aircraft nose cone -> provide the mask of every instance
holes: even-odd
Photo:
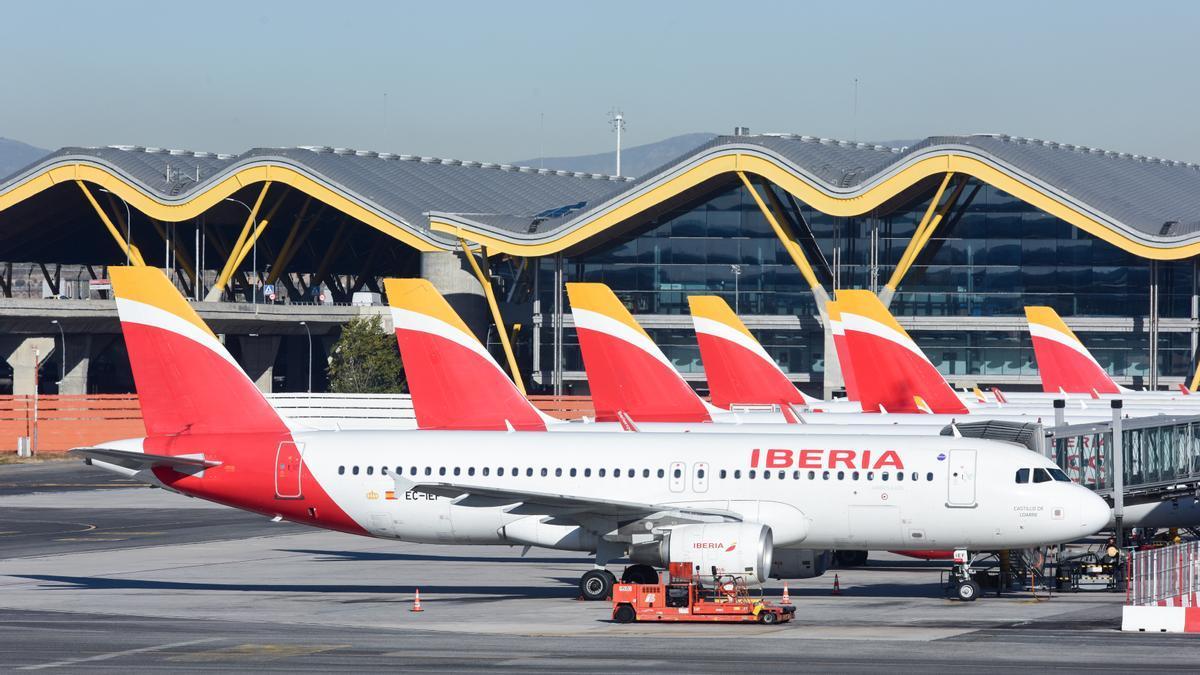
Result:
[[[1111,509],[1105,500],[1091,491],[1087,491],[1080,498],[1080,525],[1084,531],[1083,536],[1094,534],[1100,531],[1109,525],[1111,518]]]

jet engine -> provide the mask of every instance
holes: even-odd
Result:
[[[718,575],[731,574],[743,576],[748,583],[762,583],[767,578],[772,565],[774,547],[771,527],[756,523],[720,523],[676,526],[665,532],[659,540],[633,545],[629,558],[634,562],[664,568],[673,562],[690,563],[704,581],[711,582],[714,566]]]
[[[775,549],[769,575],[775,579],[802,579],[822,576],[829,567],[831,559],[831,552],[827,550],[795,549]]]

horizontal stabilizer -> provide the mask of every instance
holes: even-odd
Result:
[[[123,467],[134,471],[158,468],[168,468],[178,472],[190,474],[220,465],[220,462],[195,456],[171,456],[150,454],[107,448],[92,447],[71,449],[68,453]]]

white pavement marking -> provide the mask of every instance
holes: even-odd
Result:
[[[216,641],[223,639],[215,637],[147,647],[114,652],[87,657],[69,659],[48,663],[24,666],[16,670],[36,670],[70,666],[82,663],[107,660],[133,654],[158,651]]]

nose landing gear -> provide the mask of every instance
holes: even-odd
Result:
[[[953,597],[965,602],[975,601],[979,597],[981,590],[980,585],[971,577],[971,568],[972,560],[968,552],[963,549],[956,549],[954,553],[953,564],[950,574],[948,587],[953,589]]]

